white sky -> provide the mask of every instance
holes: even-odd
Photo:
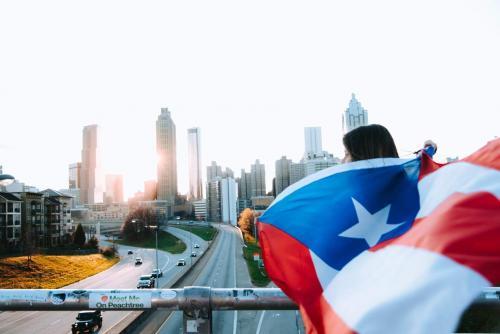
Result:
[[[322,126],[323,148],[339,156],[343,156],[341,118],[353,91],[368,111],[370,122],[383,124],[392,132],[402,157],[419,148],[425,139],[431,138],[439,144],[437,161],[449,156],[466,156],[500,133],[500,1],[379,1],[259,1],[4,1],[0,3],[0,165],[19,180],[41,188],[67,188],[68,164],[81,160],[82,129],[85,124],[99,124],[102,131],[103,166],[106,173],[124,173],[126,196],[143,189],[143,180],[156,178],[155,123],[161,107],[169,107],[177,127],[178,173],[180,192],[187,193],[187,128],[197,126],[201,128],[203,169],[213,160],[238,174],[258,158],[266,164],[267,188],[271,188],[275,160],[285,155],[297,162],[304,152],[303,126]]]

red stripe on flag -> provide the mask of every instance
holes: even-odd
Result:
[[[260,243],[262,247],[262,253],[266,270],[269,276],[277,286],[281,288],[283,292],[299,305],[308,333],[331,333],[332,326],[343,329],[341,333],[351,333],[350,329],[337,317],[322,295],[323,290],[317,276],[313,262],[310,255],[309,249],[301,243],[284,232],[271,225],[260,222],[258,224]]]
[[[500,171],[500,138],[488,142],[483,148],[482,148],[464,159],[462,160],[464,161],[472,163],[486,167],[495,169]]]
[[[470,194],[457,193],[452,195],[437,207],[429,216],[417,220],[412,228],[405,234],[398,238],[374,247],[372,251],[388,245],[405,245],[424,249],[443,254],[457,262],[478,272],[491,282],[495,284],[500,282],[500,202],[493,194],[486,192],[481,192]]]
[[[441,167],[445,165],[446,164],[441,164],[434,161],[427,153],[423,152],[421,158],[421,164],[420,168],[419,181],[423,178],[429,174],[430,174],[435,171]]]

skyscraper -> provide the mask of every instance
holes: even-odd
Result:
[[[106,204],[115,203],[121,203],[124,201],[123,196],[123,175],[106,175],[105,179],[106,183],[105,202]]]
[[[322,144],[321,131],[321,127],[304,127],[305,143],[305,158],[318,156],[322,154]]]
[[[79,189],[81,185],[81,176],[80,178],[81,171],[81,167],[82,163],[78,162],[69,165],[69,189]]]
[[[217,165],[218,164],[214,161],[212,161],[210,166],[207,166],[207,182],[211,181],[212,180],[217,177],[222,177],[223,175],[222,171],[222,167]]]
[[[251,165],[251,178],[252,196],[264,196],[266,195],[265,172],[265,166],[259,162],[258,158],[255,163],[256,164]]]
[[[212,221],[218,221],[235,225],[237,221],[237,207],[238,203],[237,192],[237,185],[234,179],[230,177],[216,177],[207,182],[207,204],[206,204],[208,219]]]
[[[300,180],[306,176],[306,165],[304,162],[294,163],[292,162],[290,166],[290,185]]]
[[[362,107],[360,102],[356,98],[353,92],[349,105],[348,109],[344,112],[343,117],[343,128],[344,134],[360,126],[368,125],[368,115],[366,110]]]
[[[81,174],[81,179],[80,198],[81,204],[88,204],[103,203],[103,177],[101,167],[100,154],[98,142],[98,126],[94,124],[86,126],[83,129],[82,151]]]
[[[159,159],[157,170],[157,200],[168,201],[173,205],[177,194],[177,179],[176,156],[176,134],[175,125],[171,117],[171,114],[168,108],[161,108],[161,113],[158,117],[156,124],[156,146]]]
[[[280,160],[275,161],[275,170],[276,174],[275,181],[275,191],[276,197],[280,193],[287,187],[290,185],[290,168],[292,163],[291,159],[287,159],[285,155]]]
[[[188,130],[188,158],[189,180],[189,200],[195,200],[203,198],[202,187],[201,155],[200,138],[200,128],[192,128]]]

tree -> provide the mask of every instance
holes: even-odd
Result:
[[[140,207],[129,214],[125,220],[121,228],[121,233],[125,240],[130,241],[135,241],[144,240],[148,238],[152,235],[154,230],[150,226],[157,226],[157,217],[154,211],[150,208],[146,208]]]
[[[82,226],[81,223],[79,223],[73,236],[73,243],[79,247],[82,248],[85,244],[86,239],[84,231]]]
[[[87,245],[87,247],[91,249],[97,249],[98,247],[98,243],[99,243],[97,238],[94,236],[93,236],[88,240]]]
[[[247,208],[242,211],[242,212],[239,219],[238,224],[243,234],[245,241],[250,242],[255,242],[254,227],[254,221],[255,213],[252,209],[248,208]]]

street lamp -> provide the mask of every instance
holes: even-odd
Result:
[[[193,256],[192,251],[192,229],[191,220],[189,223],[190,227],[189,229],[190,245],[190,266],[192,266],[192,254]]]

